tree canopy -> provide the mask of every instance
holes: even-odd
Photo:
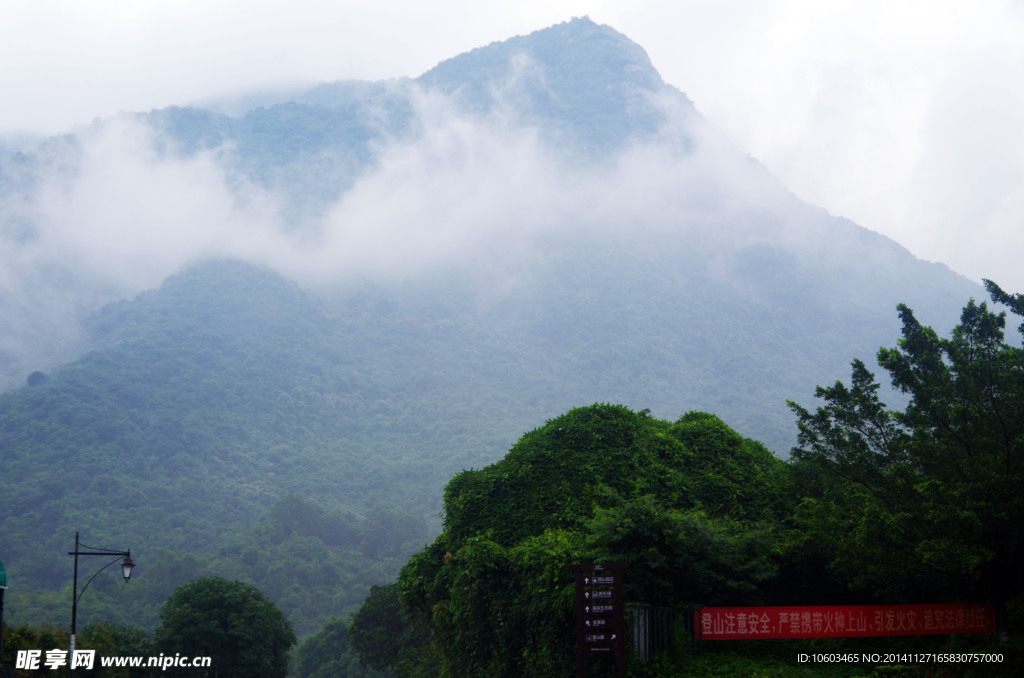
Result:
[[[304,639],[298,646],[292,668],[292,675],[302,678],[366,678],[383,675],[360,664],[359,658],[351,649],[351,639],[346,620],[333,616],[318,632]]]
[[[879,397],[880,385],[861,360],[853,361],[851,383],[817,388],[816,395],[825,402],[814,413],[790,401],[798,420],[800,448],[793,453],[800,473],[820,475],[799,508],[798,517],[821,548],[834,554],[832,564],[861,588],[904,599],[977,597],[996,601],[1001,623],[1005,624],[1004,602],[1024,591],[1024,376],[1024,350],[1005,342],[1006,316],[972,300],[964,307],[959,323],[946,338],[919,322],[909,307],[899,305],[903,334],[896,347],[879,349],[878,361],[897,390],[910,398],[904,410],[889,408]],[[1013,313],[1024,316],[1021,295],[1010,296],[986,280],[993,301],[1007,305]]]
[[[155,633],[156,646],[164,655],[209,656],[216,675],[225,678],[248,678],[252,676],[283,677],[287,675],[289,649],[297,642],[291,623],[272,602],[254,587],[238,581],[229,581],[216,577],[205,577],[178,587],[162,606],[160,614],[161,622]],[[185,674],[195,669],[181,669]]]
[[[691,412],[671,423],[618,405],[599,404],[572,410],[522,437],[501,462],[455,475],[445,490],[445,532],[408,562],[395,585],[376,589],[355,619],[350,636],[363,661],[377,668],[388,667],[399,676],[562,676],[572,671],[574,578],[567,563],[632,561],[637,565],[626,580],[629,600],[659,605],[763,599],[779,568],[771,549],[783,539],[778,528],[786,508],[784,464],[757,442],[743,438],[713,415]]]
[[[444,491],[444,532],[407,562],[395,584],[376,588],[352,624],[352,645],[366,664],[402,676],[560,676],[572,673],[573,581],[566,563],[627,561],[626,600],[658,606],[831,604],[995,601],[1000,629],[1008,628],[1008,601],[1019,607],[1024,591],[1024,484],[1024,349],[1006,342],[1006,313],[970,300],[948,337],[920,323],[907,305],[898,306],[903,335],[895,347],[879,349],[877,358],[905,406],[896,409],[882,401],[882,387],[862,360],[853,360],[851,381],[815,390],[823,404],[813,412],[789,400],[797,419],[800,446],[785,463],[711,414],[690,412],[671,422],[620,406],[601,404],[573,409],[521,437],[503,459],[484,468],[456,473]],[[1024,299],[986,282],[993,300],[1024,318]]]

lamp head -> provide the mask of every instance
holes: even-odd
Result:
[[[130,554],[125,556],[121,564],[122,575],[126,583],[130,578],[135,564],[132,560]]]

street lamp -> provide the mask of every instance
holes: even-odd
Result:
[[[121,551],[90,547],[79,542],[79,534],[76,530],[75,543],[75,550],[67,554],[74,556],[73,596],[70,640],[69,675],[73,676],[77,614],[77,604],[79,599],[93,579],[102,571],[116,562],[121,561],[122,575],[126,583],[130,578],[133,569],[135,565],[131,558],[130,551]],[[77,592],[78,556],[115,556],[112,560],[98,570],[88,581],[83,588],[81,594]]]
[[[2,633],[3,621],[3,608],[4,594],[7,587],[6,574],[5,566],[2,561],[0,561],[0,674],[6,675],[3,670],[3,662],[2,658],[3,654],[3,637]]]

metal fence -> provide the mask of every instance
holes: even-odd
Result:
[[[636,603],[627,605],[627,627],[629,634],[629,641],[632,653],[648,663],[655,654],[679,649],[681,644],[688,644],[694,648],[694,608],[664,607]]]

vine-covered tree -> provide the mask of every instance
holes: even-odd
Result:
[[[633,561],[625,586],[628,600],[658,605],[762,602],[777,569],[773,547],[782,543],[779,527],[789,504],[781,489],[785,466],[759,443],[742,437],[713,415],[691,412],[672,423],[617,405],[600,404],[571,410],[522,437],[503,460],[479,470],[464,471],[454,476],[445,489],[445,531],[431,544],[412,557],[393,586],[376,588],[354,620],[351,642],[365,663],[406,677],[527,676],[550,678],[572,674],[574,663],[574,578],[567,563]]]
[[[813,413],[790,401],[800,427],[800,449],[793,451],[798,469],[824,481],[803,502],[798,514],[814,540],[833,554],[833,563],[859,587],[906,599],[982,597],[996,602],[999,622],[1005,625],[1005,602],[1024,590],[1024,350],[1005,342],[1005,314],[971,300],[963,309],[959,325],[945,338],[920,323],[908,307],[899,305],[903,336],[896,347],[879,350],[878,363],[889,373],[893,387],[910,398],[904,410],[889,409],[879,398],[879,385],[862,361],[854,360],[851,383],[816,389],[816,396],[825,402]],[[989,280],[985,284],[994,302],[1005,304],[1013,313],[1024,316],[1024,297],[1005,293]]]

